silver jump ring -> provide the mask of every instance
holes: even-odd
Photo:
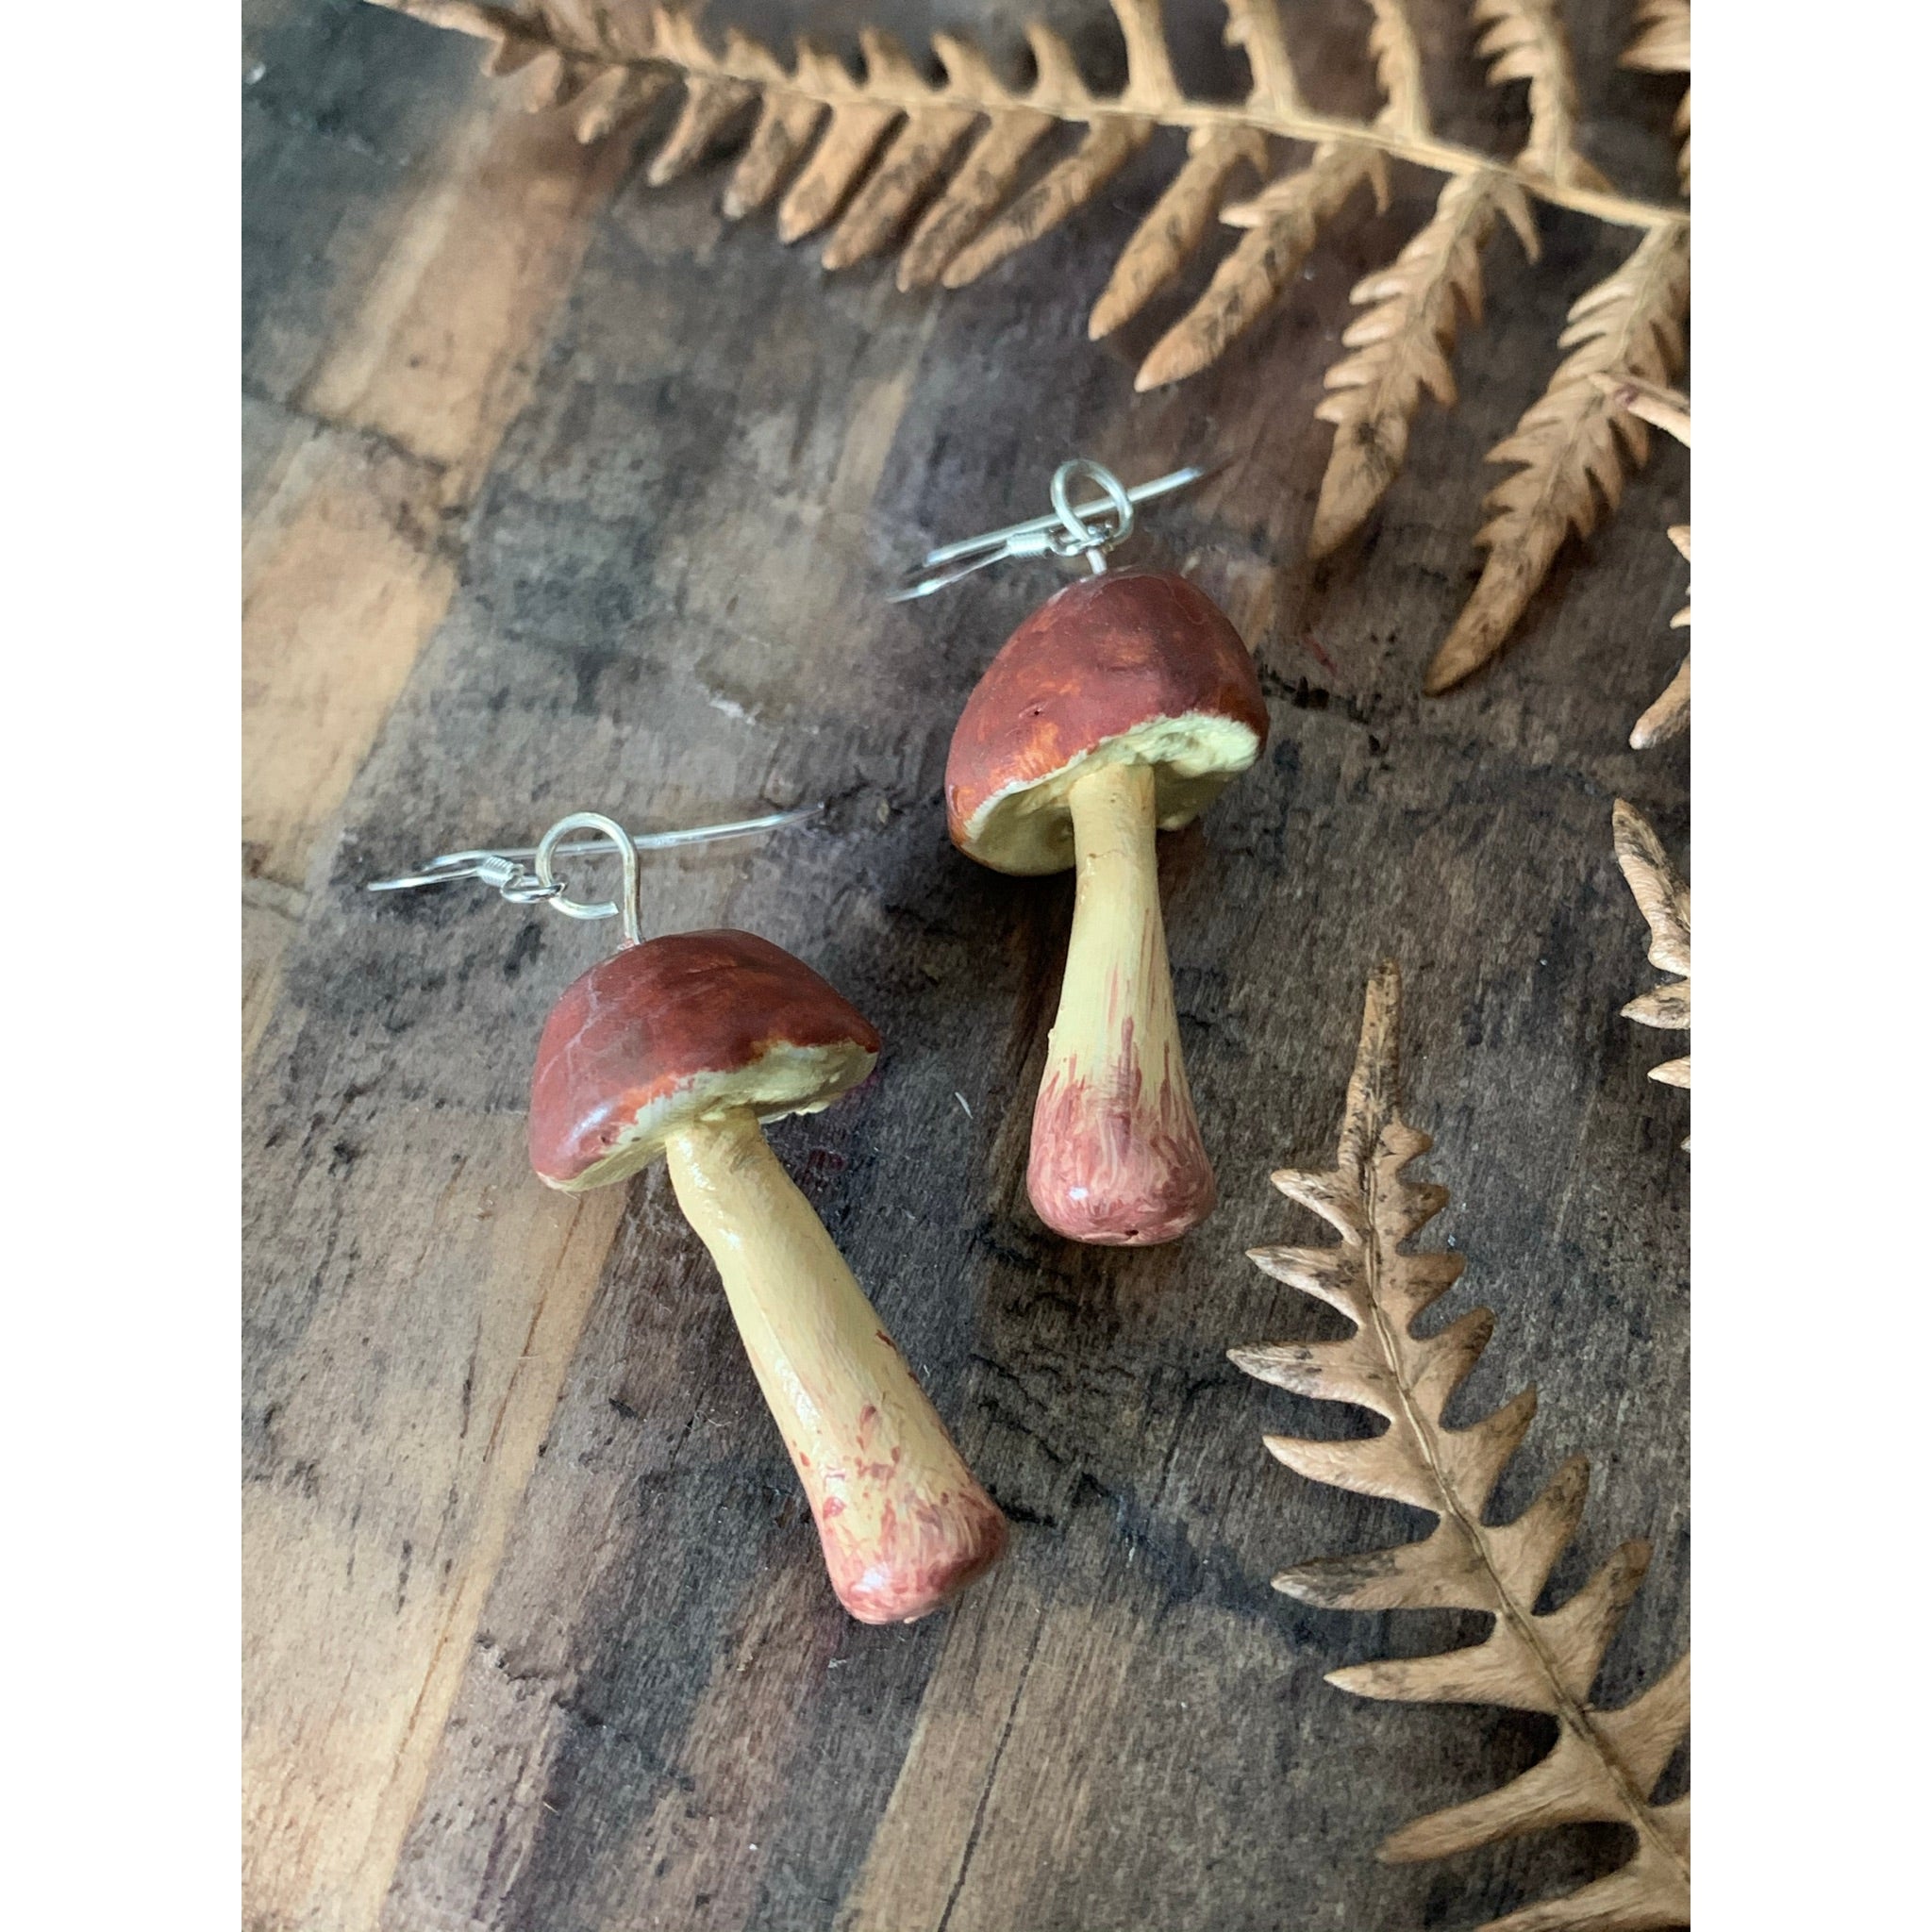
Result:
[[[1054,553],[1065,558],[1084,554],[1096,575],[1106,570],[1105,554],[1126,539],[1134,529],[1137,509],[1129,491],[1112,472],[1091,458],[1075,458],[1062,463],[1054,474],[1050,488],[1051,502],[1066,534],[1053,539]],[[1085,522],[1073,504],[1071,490],[1072,481],[1080,476],[1088,477],[1102,491],[1113,514],[1111,528]]]
[[[569,815],[549,827],[534,852],[534,870],[545,896],[556,910],[575,919],[592,920],[620,917],[626,944],[641,944],[641,879],[638,848],[627,831],[612,818],[590,810]],[[595,830],[607,838],[620,856],[624,874],[621,902],[583,903],[569,898],[565,886],[554,874],[553,861],[557,844],[568,834],[582,830]]]

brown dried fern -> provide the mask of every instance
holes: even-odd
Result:
[[[1672,435],[1688,448],[1690,442],[1690,416],[1689,400],[1679,392],[1633,378],[1598,378],[1599,384],[1614,404]],[[1690,663],[1689,653],[1664,691],[1639,718],[1628,741],[1634,749],[1647,749],[1680,734],[1690,725]],[[1690,560],[1690,526],[1674,525],[1666,533],[1687,562]],[[1687,628],[1692,620],[1689,602],[1672,618],[1672,628]]]
[[[1482,173],[1452,177],[1441,192],[1435,216],[1406,246],[1393,265],[1357,283],[1351,300],[1376,305],[1346,329],[1342,343],[1356,352],[1330,368],[1324,379],[1332,393],[1317,407],[1317,417],[1336,425],[1337,433],[1321,488],[1309,545],[1315,556],[1329,554],[1360,526],[1394,480],[1406,457],[1409,428],[1425,388],[1447,408],[1458,399],[1446,354],[1454,341],[1460,308],[1479,323],[1482,300],[1479,257],[1500,215],[1506,216],[1533,260],[1541,251],[1527,201],[1519,185],[1501,175]]]
[[[1627,261],[1575,302],[1558,344],[1571,350],[1545,391],[1488,459],[1523,466],[1490,492],[1485,505],[1492,513],[1475,540],[1488,554],[1478,586],[1426,673],[1424,690],[1437,693],[1457,683],[1493,656],[1515,625],[1570,534],[1590,535],[1602,507],[1614,510],[1622,495],[1624,458],[1641,465],[1649,452],[1644,423],[1616,408],[1595,378],[1622,375],[1661,382],[1682,366],[1690,278],[1688,231],[1661,226],[1649,231]]]
[[[1424,387],[1447,408],[1457,399],[1446,355],[1454,344],[1460,308],[1481,321],[1480,257],[1500,214],[1506,216],[1533,261],[1541,253],[1529,203],[1521,182],[1488,171],[1451,178],[1439,199],[1435,218],[1408,242],[1391,268],[1359,281],[1350,299],[1377,306],[1344,331],[1343,345],[1358,351],[1329,369],[1324,385],[1337,392],[1317,408],[1317,416],[1337,425],[1310,538],[1311,555],[1330,554],[1363,524],[1401,469],[1413,419]],[[1529,82],[1530,133],[1517,164],[1534,176],[1590,186],[1602,185],[1602,176],[1574,151],[1577,101],[1572,58],[1559,16],[1550,0],[1475,0],[1473,10],[1491,85]]]
[[[1528,81],[1531,133],[1522,159],[1533,173],[1555,180],[1595,187],[1606,186],[1603,176],[1575,152],[1578,97],[1571,51],[1556,0],[1474,0],[1473,18],[1482,32],[1476,51],[1489,60],[1491,85],[1519,79]]]
[[[1283,1592],[1324,1607],[1367,1611],[1452,1607],[1488,1611],[1495,1621],[1486,1641],[1441,1655],[1374,1662],[1333,1672],[1328,1680],[1359,1695],[1409,1701],[1496,1704],[1554,1716],[1559,1728],[1551,1753],[1499,1790],[1413,1822],[1380,1848],[1391,1862],[1437,1857],[1572,1822],[1609,1822],[1631,1828],[1636,1851],[1621,1869],[1574,1893],[1508,1914],[1484,1932],[1643,1932],[1689,1924],[1689,1798],[1656,1807],[1649,1797],[1689,1727],[1689,1657],[1620,1710],[1602,1710],[1589,1700],[1603,1657],[1648,1566],[1648,1544],[1627,1541],[1561,1607],[1539,1615],[1535,1607],[1582,1516],[1588,1483],[1587,1458],[1572,1457],[1516,1521],[1497,1526],[1483,1520],[1497,1481],[1536,1412],[1533,1388],[1464,1429],[1444,1426],[1443,1408],[1486,1348],[1494,1322],[1488,1309],[1471,1310],[1434,1336],[1417,1337],[1412,1324],[1461,1274],[1459,1255],[1406,1253],[1407,1244],[1447,1201],[1445,1189],[1406,1178],[1405,1168],[1432,1143],[1400,1118],[1398,1036],[1400,973],[1387,961],[1372,976],[1334,1170],[1275,1173],[1274,1185],[1336,1228],[1340,1246],[1257,1248],[1250,1257],[1269,1274],[1333,1307],[1356,1326],[1347,1341],[1235,1348],[1229,1356],[1246,1373],[1304,1396],[1359,1405],[1387,1419],[1387,1431],[1367,1441],[1263,1440],[1278,1460],[1313,1480],[1411,1505],[1439,1518],[1430,1536],[1389,1550],[1303,1563],[1274,1579]]]
[[[1670,1030],[1688,1030],[1690,1024],[1690,897],[1688,886],[1671,864],[1652,825],[1630,805],[1620,798],[1613,806],[1613,842],[1620,866],[1650,930],[1649,962],[1661,971],[1681,975],[1633,999],[1621,1009],[1624,1017],[1650,1026]],[[1665,1084],[1689,1089],[1691,1064],[1687,1055],[1652,1068],[1650,1077]]]
[[[900,287],[962,287],[1068,219],[1164,127],[1187,133],[1186,159],[1124,248],[1089,320],[1094,338],[1115,331],[1176,279],[1219,220],[1241,232],[1201,294],[1153,346],[1135,376],[1141,390],[1196,374],[1271,308],[1358,188],[1386,205],[1388,161],[1402,158],[1450,176],[1432,220],[1389,269],[1356,291],[1372,310],[1352,326],[1320,414],[1339,426],[1313,539],[1317,551],[1332,548],[1364,519],[1398,471],[1423,390],[1454,402],[1447,358],[1461,306],[1474,314],[1481,297],[1477,256],[1500,214],[1535,252],[1531,202],[1538,199],[1644,231],[1627,268],[1577,305],[1564,345],[1580,345],[1499,457],[1529,466],[1492,494],[1484,580],[1429,675],[1438,691],[1494,653],[1571,528],[1587,531],[1596,516],[1591,479],[1614,507],[1622,474],[1590,374],[1671,375],[1681,351],[1689,217],[1617,192],[1577,150],[1577,83],[1557,0],[1474,0],[1473,18],[1492,83],[1528,83],[1530,135],[1513,160],[1443,141],[1431,131],[1420,55],[1402,0],[1371,0],[1367,46],[1384,105],[1365,123],[1313,111],[1302,95],[1276,0],[1224,0],[1227,42],[1245,56],[1251,84],[1240,100],[1198,100],[1181,91],[1169,56],[1159,0],[1108,0],[1125,43],[1127,80],[1117,95],[1091,92],[1067,44],[1042,24],[1028,25],[1032,85],[1010,87],[970,42],[935,34],[931,75],[886,34],[862,31],[860,71],[803,40],[789,63],[732,28],[715,45],[686,8],[658,0],[379,0],[375,2],[490,42],[491,72],[529,71],[533,106],[572,104],[580,139],[600,139],[637,120],[675,85],[684,93],[676,120],[646,168],[658,184],[691,168],[732,124],[751,115],[752,128],[722,197],[732,219],[775,201],[778,231],[788,242],[824,230],[824,266],[838,269],[898,248]],[[1271,142],[1309,142],[1312,154],[1272,174]],[[1062,130],[1078,130],[1077,143],[1022,182]],[[1258,176],[1260,192],[1229,202],[1237,179]]]
[[[1643,750],[1679,735],[1689,727],[1690,708],[1690,660],[1689,652],[1665,690],[1639,718],[1628,740],[1632,748]],[[1691,558],[1690,525],[1671,525],[1665,533],[1688,564]],[[1688,601],[1671,621],[1672,628],[1688,627],[1691,621],[1691,607]]]
[[[1687,448],[1690,446],[1690,408],[1688,396],[1672,388],[1626,375],[1598,375],[1594,379],[1599,389],[1618,406],[1654,426],[1662,428]]]
[[[1678,164],[1679,182],[1688,196],[1690,187],[1690,11],[1689,0],[1640,0],[1636,10],[1639,32],[1622,57],[1620,64],[1629,69],[1666,74],[1682,73],[1688,79],[1674,123],[1674,129],[1681,139]]]

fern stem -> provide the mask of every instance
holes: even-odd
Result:
[[[1257,105],[1182,102],[1156,116],[1163,125],[1178,126],[1247,126],[1281,138],[1310,142],[1345,141],[1378,148],[1390,156],[1443,175],[1496,174],[1513,180],[1537,200],[1580,211],[1607,225],[1656,229],[1689,225],[1690,212],[1604,190],[1562,184],[1521,164],[1430,136],[1419,136],[1379,124],[1362,124],[1307,111],[1288,112]]]
[[[1376,1161],[1371,1152],[1363,1180],[1364,1224],[1370,1235],[1362,1245],[1368,1319],[1387,1366],[1400,1412],[1400,1424],[1407,1432],[1440,1496],[1442,1514],[1458,1527],[1489,1578],[1499,1616],[1507,1619],[1545,1676],[1559,1723],[1586,1742],[1604,1766],[1628,1815],[1627,1822],[1640,1840],[1681,1873],[1688,1887],[1690,1867],[1682,1854],[1657,1826],[1647,1792],[1637,1790],[1619,1757],[1591,1722],[1583,1701],[1573,1695],[1537,1627],[1533,1605],[1523,1606],[1509,1591],[1496,1566],[1478,1514],[1468,1511],[1437,1454],[1433,1434],[1418,1411],[1394,1329],[1385,1308],[1381,1285],[1381,1245]]]
[[[1327,116],[1276,98],[1232,102],[1192,101],[1177,95],[1148,103],[1094,101],[1077,105],[951,83],[934,90],[884,74],[834,89],[808,71],[788,74],[775,85],[784,92],[831,108],[861,102],[912,112],[947,105],[991,118],[1033,107],[1068,125],[1096,125],[1122,118],[1183,129],[1252,129],[1271,136],[1309,142],[1344,142],[1370,146],[1439,174],[1460,175],[1487,172],[1507,176],[1541,202],[1576,210],[1608,225],[1654,230],[1689,225],[1689,211],[1589,186],[1560,182],[1533,168],[1403,126]],[[517,38],[572,61],[601,68],[673,69],[701,78],[737,81],[762,91],[775,86],[767,55],[728,41],[722,52],[705,45],[705,64],[657,55],[642,58],[611,48],[565,42],[541,20],[453,0],[371,0],[373,4],[491,41],[501,41],[510,20]]]

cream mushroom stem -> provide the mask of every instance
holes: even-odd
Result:
[[[1033,1121],[1027,1191],[1037,1211],[1058,1232],[1084,1242],[1145,1246],[1176,1239],[1204,1219],[1216,1202],[1215,1181],[1199,1132],[1182,1059],[1158,894],[1156,860],[1156,774],[1144,764],[1105,763],[1076,778],[1068,791],[1076,854],[1076,902],[1061,994]]]
[[[669,1170],[678,1203],[718,1268],[757,1377],[810,1502],[834,1590],[855,1618],[874,1624],[912,1621],[938,1607],[995,1561],[1005,1544],[1005,1520],[975,1480],[819,1219],[773,1154],[751,1112],[739,1109],[676,1130],[666,1143]]]

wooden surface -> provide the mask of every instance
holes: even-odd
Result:
[[[1299,560],[1330,431],[1309,420],[1356,280],[1425,218],[1432,182],[1402,172],[1389,214],[1353,208],[1278,312],[1205,376],[1136,399],[1129,375],[1174,308],[1094,348],[1083,322],[1111,257],[1162,180],[1159,144],[1068,228],[959,295],[899,296],[886,269],[828,277],[758,222],[723,223],[717,172],[650,192],[617,142],[585,152],[475,75],[475,45],[341,0],[253,0],[244,20],[247,717],[246,1922],[253,1932],[617,1932],[626,1927],[1084,1932],[1460,1926],[1603,1870],[1621,1849],[1578,1830],[1424,1868],[1374,1861],[1387,1830],[1499,1782],[1541,1744],[1538,1723],[1488,1710],[1364,1705],[1322,1683],[1336,1664],[1455,1641],[1455,1624],[1316,1613],[1268,1588],[1290,1560],[1387,1541],[1416,1518],[1299,1481],[1262,1454],[1262,1429],[1334,1434],[1350,1419],[1257,1387],[1224,1358],[1228,1344],[1316,1334],[1324,1318],[1244,1262],[1246,1245],[1310,1234],[1265,1175],[1332,1146],[1368,968],[1385,951],[1405,965],[1408,1106],[1455,1203],[1438,1225],[1471,1259],[1444,1315],[1487,1301],[1500,1324],[1460,1414],[1536,1380],[1543,1404],[1505,1508],[1580,1448],[1597,1475],[1566,1589],[1626,1535],[1654,1536],[1657,1560],[1608,1665],[1608,1702],[1646,1683],[1687,1639],[1687,1099],[1644,1078],[1656,1043],[1616,1009],[1655,977],[1610,847],[1610,799],[1626,795],[1685,853],[1687,750],[1628,751],[1629,724],[1675,667],[1688,466],[1666,441],[1607,528],[1568,555],[1501,662],[1444,701],[1417,696],[1422,670],[1474,575],[1480,459],[1548,376],[1563,308],[1631,240],[1545,210],[1543,267],[1492,246],[1488,323],[1457,353],[1462,408],[1423,413],[1406,474],[1362,541],[1316,572]],[[610,938],[470,891],[378,901],[359,883],[456,843],[523,841],[581,806],[664,824],[824,798],[824,820],[774,840],[650,862],[649,924],[741,924],[800,952],[886,1036],[880,1080],[773,1137],[1015,1527],[1009,1560],[949,1615],[885,1630],[845,1619],[704,1255],[661,1173],[577,1202],[541,1189],[521,1144],[528,1062],[550,1001]],[[1058,579],[1031,565],[900,608],[878,592],[927,543],[1036,510],[1054,462],[1082,451],[1140,477],[1189,459],[1227,467],[1148,520],[1130,558],[1194,575],[1257,648],[1275,733],[1265,760],[1161,857],[1181,1029],[1223,1206],[1180,1246],[1081,1251],[1045,1234],[1024,1202],[1025,1131],[1068,929],[1072,882],[995,877],[946,844],[940,782],[951,721],[997,643]],[[1669,192],[1671,87],[1613,69],[1626,9],[1572,4],[1593,157],[1635,191]],[[1521,101],[1484,93],[1455,5],[1418,7],[1445,129],[1468,140],[1520,138]],[[827,34],[969,25],[1010,54],[1017,6],[829,0],[788,12]],[[1363,8],[1332,0],[1290,14],[1314,97],[1358,107]],[[1047,9],[1103,79],[1120,48],[1095,0]],[[1184,74],[1234,76],[1206,6],[1175,36]],[[788,9],[721,0],[719,17],[782,31]]]

